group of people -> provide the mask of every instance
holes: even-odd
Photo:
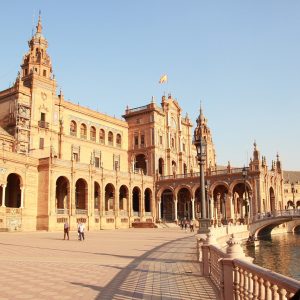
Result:
[[[182,219],[180,222],[180,226],[183,231],[184,228],[186,233],[187,232],[187,228],[191,229],[190,230],[190,232],[194,232],[194,222],[193,220],[189,220],[186,218]]]
[[[78,240],[83,241],[81,240],[85,240],[85,227],[84,223],[79,222],[77,225]],[[65,222],[64,225],[64,241],[67,237],[68,241],[70,239],[69,236],[70,227],[68,222]]]

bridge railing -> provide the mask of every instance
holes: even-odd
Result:
[[[206,242],[197,244],[202,249],[198,249],[199,255],[202,259],[202,268],[204,276],[209,276],[220,293],[221,299],[226,300],[236,300],[241,299],[248,300],[252,299],[261,300],[269,300],[273,299],[280,300],[287,300],[300,289],[300,282],[291,278],[279,274],[253,264],[251,258],[246,257],[238,240],[234,238],[227,242],[228,246],[226,250],[221,249],[216,242],[211,245],[212,238],[210,237]]]
[[[289,209],[285,210],[278,210],[270,212],[259,213],[254,216],[253,215],[252,222],[253,222],[266,219],[278,217],[285,217],[296,216],[300,216],[300,209]]]

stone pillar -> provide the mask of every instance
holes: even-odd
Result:
[[[192,205],[192,220],[195,220],[195,199],[191,199]]]
[[[177,222],[178,222],[178,214],[177,207],[178,201],[176,196],[175,195],[174,202],[174,213],[175,217],[174,215],[174,221]]]
[[[23,208],[24,206],[24,193],[25,187],[22,187],[20,188],[21,192],[21,197],[20,208]]]
[[[1,207],[6,207],[5,204],[5,200],[6,186],[5,184],[2,184],[2,202]]]
[[[161,200],[158,200],[158,220],[161,221]]]

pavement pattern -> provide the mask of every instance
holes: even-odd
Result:
[[[78,241],[76,232],[70,232],[70,240],[63,240],[63,232],[26,232],[0,233],[0,300],[9,299],[60,299],[101,299],[105,300],[118,299],[178,300],[183,299],[220,299],[217,292],[209,278],[201,276],[200,264],[196,260],[196,239],[194,233],[187,233],[177,228],[168,229],[128,229],[110,230],[95,232],[87,232],[85,241]]]

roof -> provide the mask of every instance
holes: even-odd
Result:
[[[293,183],[299,182],[300,184],[300,171],[283,171],[284,182],[285,181],[287,181]]]

